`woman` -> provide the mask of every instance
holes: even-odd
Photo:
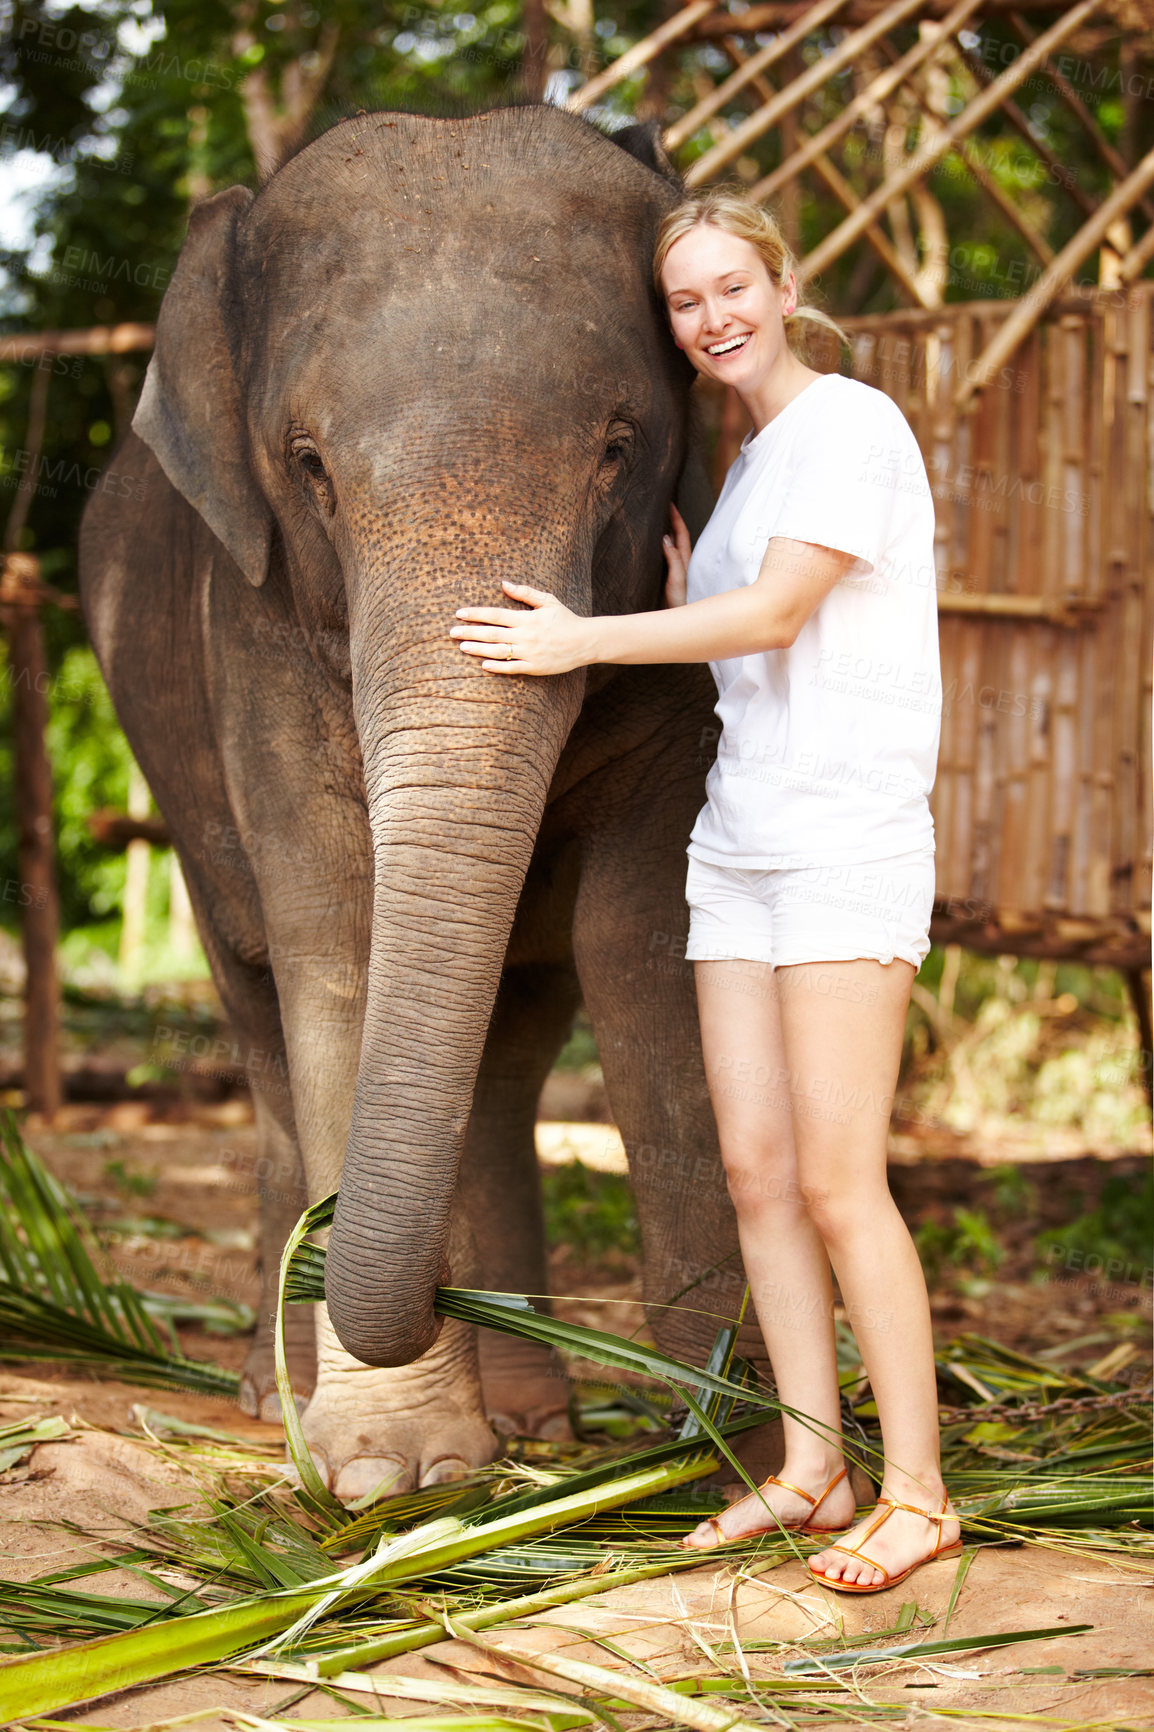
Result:
[[[786,1415],[783,1474],[699,1526],[681,1543],[702,1548],[775,1528],[848,1534],[809,1561],[813,1576],[838,1591],[871,1592],[897,1584],[923,1563],[958,1552],[960,1530],[942,1482],[929,1305],[917,1253],[887,1188],[887,1132],[912,981],[926,953],[934,883],[931,791],[941,722],[932,505],[921,456],[904,416],[883,393],[837,374],[818,375],[791,351],[786,333],[813,311],[799,307],[794,264],[772,218],[739,196],[718,190],[681,205],[660,225],[653,272],[675,339],[700,374],[733,385],[754,421],[693,553],[683,519],[672,509],[665,611],[581,619],[544,591],[506,582],[517,609],[461,608],[451,635],[492,674],[545,675],[592,663],[710,661],[724,732],[688,848],[687,902],[706,1071],[751,1292]],[[886,1457],[882,1493],[875,1510],[858,1525],[841,1445],[830,1263],[878,1405]]]

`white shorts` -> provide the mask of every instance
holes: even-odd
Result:
[[[882,861],[785,869],[758,870],[724,866],[690,855],[685,895],[691,912],[686,955],[687,960],[750,960],[781,966],[867,958],[886,964],[900,957],[919,969],[930,948],[929,927],[935,888],[934,852],[921,849]]]

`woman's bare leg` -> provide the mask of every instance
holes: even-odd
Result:
[[[889,1192],[886,1174],[888,1128],[914,969],[908,962],[860,960],[809,964],[777,969],[782,1036],[794,1103],[793,1129],[799,1176],[810,1217],[831,1260],[878,1407],[885,1454],[883,1494],[920,1508],[940,1510],[943,1499],[936,1386],[928,1296],[916,1248]],[[931,1552],[939,1526],[899,1510],[865,1543],[865,1551],[892,1575]],[[870,1585],[884,1580],[878,1570],[829,1548],[812,1561],[825,1576]],[[942,1524],[943,1545],[957,1539],[957,1521]],[[867,1523],[838,1540],[851,1548]],[[766,1246],[769,1258],[778,1258],[779,1241]]]
[[[782,1402],[819,1422],[816,1429],[789,1417],[783,1418],[786,1456],[779,1476],[817,1497],[843,1464],[829,1258],[810,1217],[799,1185],[794,1139],[794,1117],[773,968],[768,963],[715,961],[694,963],[705,1064],[730,1193],[735,1204],[742,1255],[755,1308]],[[769,1510],[786,1525],[797,1525],[811,1514],[811,1504],[782,1487],[769,1487],[764,1494],[742,1498],[717,1518],[728,1539],[769,1527]],[[852,1521],[854,1499],[846,1479],[831,1492],[814,1518],[824,1527]],[[709,1523],[702,1523],[683,1543],[706,1548],[718,1543]]]

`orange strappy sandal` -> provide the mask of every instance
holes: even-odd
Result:
[[[726,1536],[720,1526],[718,1518],[711,1516],[704,1519],[713,1529],[717,1537],[717,1545],[732,1543],[733,1537],[748,1541],[763,1533],[782,1531],[822,1534],[845,1531],[846,1524],[835,1527],[815,1526],[809,1518],[805,1522],[786,1524],[775,1519],[774,1524],[749,1531],[739,1536]],[[762,1492],[771,1485],[777,1485],[796,1493],[811,1504],[810,1517],[814,1515],[820,1505],[834,1488],[847,1476],[848,1469],[844,1465],[816,1498],[801,1488],[772,1475],[767,1478],[757,1489]],[[701,1549],[708,1550],[717,1547],[687,1549]]]
[[[947,1520],[957,1519],[956,1513],[948,1511],[949,1497],[947,1492],[939,1512],[931,1512],[884,1497],[878,1498],[879,1511],[862,1536],[863,1543],[897,1510],[913,1513],[938,1524],[937,1540],[933,1551],[895,1575],[890,1575],[883,1566],[872,1560],[858,1548],[834,1545],[826,1549],[843,1551],[846,1555],[867,1563],[872,1568],[880,1571],[885,1579],[881,1583],[867,1584],[830,1578],[814,1568],[812,1562],[807,1565],[811,1578],[835,1591],[858,1593],[882,1592],[902,1582],[917,1569],[930,1562],[959,1555],[963,1548],[961,1538],[944,1548],[941,1543],[941,1525]]]

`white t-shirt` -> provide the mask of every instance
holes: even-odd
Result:
[[[880,860],[921,848],[932,852],[934,837],[928,797],[936,771],[941,709],[932,497],[919,447],[901,411],[883,392],[838,373],[812,380],[759,434],[747,434],[689,564],[687,599],[691,602],[755,582],[770,538],[780,536],[853,553],[858,561],[812,613],[791,646],[711,663],[722,729],[716,761],[706,781],[708,802],[695,822],[688,853],[732,867],[770,869]]]

